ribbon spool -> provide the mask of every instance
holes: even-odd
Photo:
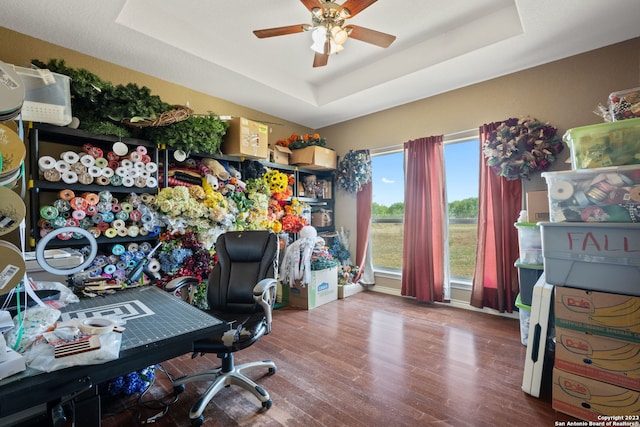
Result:
[[[75,163],[79,161],[80,158],[78,154],[72,151],[68,151],[61,153],[61,154],[60,158],[70,165]]]
[[[549,185],[549,195],[552,200],[562,201],[567,200],[573,196],[574,190],[573,186],[570,182],[566,181],[557,181],[559,182],[554,182]]]
[[[116,325],[114,321],[106,318],[92,317],[91,318],[83,319],[79,325],[79,329],[83,332],[90,335],[96,335],[105,334],[113,331],[113,330]]]
[[[18,285],[23,280],[26,268],[25,261],[19,249],[14,245],[4,240],[0,240],[0,272],[3,272],[0,276],[0,294],[6,293]]]
[[[80,158],[79,160],[81,164],[88,168],[95,165],[95,158],[92,156],[88,154],[83,154]]]
[[[53,157],[49,156],[43,156],[39,158],[38,162],[38,166],[40,171],[43,172],[47,170],[54,169],[56,164],[56,160]]]
[[[17,228],[26,215],[26,208],[24,202],[17,193],[6,187],[0,186],[0,236],[9,233]]]

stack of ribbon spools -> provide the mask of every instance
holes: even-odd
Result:
[[[80,153],[73,151],[66,151],[60,154],[60,158],[56,159],[51,156],[41,156],[38,161],[38,167],[41,174],[44,179],[51,182],[63,182],[68,185],[78,183],[86,185],[93,183],[104,186],[116,186],[146,188],[157,188],[158,183],[157,178],[158,164],[152,161],[145,146],[140,146],[129,152],[125,143],[115,143],[112,150],[105,153],[101,148],[88,144],[84,144]]]
[[[91,264],[85,271],[80,274],[84,277],[76,277],[76,279],[81,279],[103,277],[120,281],[124,280],[128,272],[139,263],[144,261],[145,257],[152,251],[153,247],[149,242],[144,242],[140,243],[115,244],[110,247],[108,253],[98,255]],[[160,263],[155,257],[148,260],[146,267],[149,271],[156,272],[160,271]]]
[[[156,236],[161,232],[162,223],[153,205],[156,196],[145,193],[139,195],[134,193],[128,195],[121,201],[106,190],[96,193],[86,192],[79,195],[69,189],[63,189],[58,194],[58,198],[50,205],[40,206],[40,219],[38,223],[41,237],[54,230],[65,227],[79,227],[87,230],[96,238],[103,236],[109,238],[144,235]],[[83,237],[76,233],[61,233],[57,237],[62,240],[75,238],[79,239]]]

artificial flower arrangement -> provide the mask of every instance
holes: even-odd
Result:
[[[512,180],[525,178],[529,179],[532,173],[544,171],[556,160],[557,156],[564,148],[562,140],[557,134],[557,129],[549,124],[530,118],[509,118],[500,124],[497,129],[492,132],[483,146],[483,152],[488,166],[497,174],[504,177],[508,180]]]
[[[298,198],[293,198],[290,204],[284,205],[284,215],[281,219],[282,227],[281,231],[292,233],[299,233],[304,226],[308,225],[308,221],[302,214],[307,205],[299,201]]]
[[[145,392],[152,384],[154,382],[157,365],[153,365],[143,369],[132,372],[124,376],[121,376],[106,382],[99,385],[99,394],[104,395],[116,396],[129,395]]]
[[[360,270],[358,266],[351,264],[340,264],[338,267],[338,285],[343,286],[352,284],[359,271]]]
[[[293,176],[273,169],[264,174],[264,179],[268,184],[271,195],[274,199],[282,201],[290,198],[293,193],[291,186],[294,182]]]
[[[338,265],[338,261],[334,259],[330,252],[328,248],[324,243],[324,239],[318,238],[312,252],[311,257],[311,270],[314,271],[327,269],[337,267]]]
[[[367,151],[361,150],[356,151],[350,150],[340,161],[338,166],[336,178],[339,186],[348,192],[354,193],[360,191],[362,186],[370,182],[372,178],[371,165],[371,160]]]
[[[282,146],[286,147],[290,149],[297,149],[304,148],[310,146],[317,146],[324,147],[326,144],[326,139],[322,137],[317,133],[300,135],[295,133],[293,133],[290,137],[276,141],[276,145]]]
[[[162,274],[158,285],[163,288],[172,280],[177,277],[188,276],[196,277],[200,280],[200,284],[194,294],[192,304],[200,308],[204,309],[208,308],[206,297],[206,280],[215,262],[215,257],[210,249],[205,248],[199,240],[194,232],[187,232],[180,234],[166,232],[159,235],[159,240],[163,243],[161,251],[158,257],[161,266],[160,270]]]

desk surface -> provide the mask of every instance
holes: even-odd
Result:
[[[192,341],[203,338],[225,327],[222,321],[213,317],[154,286],[150,286],[120,291],[110,296],[90,299],[81,299],[79,303],[69,305],[62,309],[62,320],[111,315],[117,315],[126,320],[119,358],[113,361],[96,365],[78,366],[47,373],[29,369],[0,381],[0,418],[8,415],[58,398],[128,373],[178,356],[192,351]]]

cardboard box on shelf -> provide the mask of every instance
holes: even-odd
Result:
[[[554,368],[553,373],[552,398],[552,406],[554,410],[562,412],[585,421],[590,421],[599,423],[589,425],[607,425],[604,421],[605,417],[610,416],[612,420],[617,416],[622,418],[615,418],[622,421],[619,425],[623,425],[624,417],[632,414],[636,415],[640,413],[640,393],[632,390],[573,374]]]
[[[526,193],[526,207],[528,218],[528,222],[535,223],[542,221],[549,221],[549,205],[548,190],[542,191],[531,191]]]
[[[640,343],[640,319],[638,315],[640,311],[640,297],[593,291],[583,289],[555,286],[555,293],[554,310],[556,327],[563,328],[636,343]]]
[[[581,332],[559,327],[556,327],[556,335],[555,358],[554,366],[562,370],[634,390],[640,391],[640,344],[621,340],[602,337],[585,332]]]
[[[281,164],[288,165],[289,163],[290,156],[292,152],[288,147],[281,146],[279,145],[275,145],[272,150],[272,157],[271,162]]]
[[[268,159],[269,155],[268,139],[269,129],[267,125],[244,118],[240,117],[235,117],[228,120],[229,125],[220,149],[224,155],[237,156],[260,159]]]
[[[289,305],[293,307],[308,309],[312,309],[327,303],[338,299],[337,272],[337,267],[327,269],[314,271],[311,272],[311,282],[303,287],[299,283],[289,289]]]
[[[336,169],[337,165],[337,155],[335,151],[324,147],[314,146],[310,146],[304,148],[292,150],[292,153],[290,157],[290,164],[297,165],[308,169],[323,170],[329,170]]]

